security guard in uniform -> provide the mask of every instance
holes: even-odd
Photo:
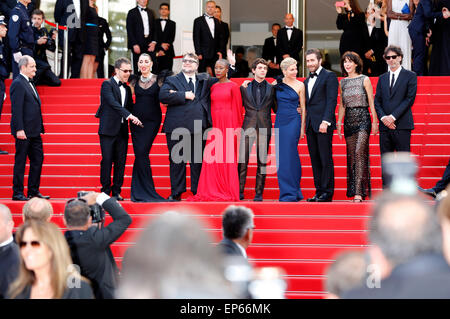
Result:
[[[0,16],[0,118],[3,106],[3,103],[6,97],[5,92],[5,85],[4,80],[8,78],[10,73],[9,69],[9,59],[7,59],[7,53],[8,51],[3,40],[6,36],[7,30],[7,25],[4,19],[4,16]],[[0,149],[0,154],[8,154],[8,152]]]
[[[27,7],[31,0],[19,0],[15,8],[11,10],[11,14],[9,22],[9,32],[8,34],[11,51],[13,55],[12,63],[13,79],[19,74],[18,62],[23,55],[28,55],[33,57],[34,39],[34,35],[29,15],[28,14]]]

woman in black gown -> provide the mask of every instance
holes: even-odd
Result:
[[[162,201],[166,200],[156,192],[153,180],[149,156],[150,151],[154,140],[158,133],[162,119],[162,114],[160,106],[159,95],[160,86],[162,82],[157,76],[151,73],[152,61],[149,55],[145,53],[139,57],[138,66],[141,76],[131,79],[131,86],[134,90],[136,101],[133,107],[132,113],[142,121],[143,127],[132,125],[130,126],[135,159],[133,167],[131,187],[131,200],[135,202],[149,202]]]
[[[429,75],[436,76],[450,76],[450,18],[438,17],[435,22],[432,28],[432,35],[431,37],[433,45],[432,51],[430,59]],[[434,9],[436,11],[446,11],[445,15],[447,16],[450,9],[450,0],[433,1],[436,5]]]

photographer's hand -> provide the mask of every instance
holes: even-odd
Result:
[[[88,194],[82,197],[82,198],[86,200],[87,204],[90,206],[96,204],[97,197],[101,194],[100,193],[94,192],[89,192]]]

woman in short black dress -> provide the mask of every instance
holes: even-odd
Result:
[[[83,59],[80,74],[80,78],[95,78],[95,59],[98,54],[99,48],[98,42],[99,34],[99,29],[98,27],[99,21],[95,1],[97,0],[89,0],[89,7],[87,11],[86,18],[83,51]]]

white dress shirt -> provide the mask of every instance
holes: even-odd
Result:
[[[189,79],[192,78],[192,80],[194,87],[194,92],[192,93],[195,93],[196,85],[196,76],[195,74],[191,75],[190,76],[184,73],[183,74],[185,77],[187,83],[189,83]]]
[[[160,21],[161,23],[161,28],[163,32],[164,32],[166,24],[167,24],[167,21],[161,19],[163,19],[165,19],[161,17],[160,19],[162,20]]]
[[[317,79],[320,73],[323,68],[324,67],[320,66],[319,67],[316,71],[317,76],[316,76],[313,78],[309,78],[308,87],[308,96],[311,97],[311,94]]]
[[[119,86],[119,88],[121,95],[121,106],[124,107],[125,105],[126,91],[123,85],[121,86]],[[118,77],[116,76],[113,77],[117,84],[119,84],[120,81]],[[124,123],[124,119],[122,118],[121,122]],[[129,116],[125,119],[128,120]]]
[[[212,37],[214,38],[215,26],[214,19],[213,17],[211,18],[207,15],[205,13],[204,17],[209,27]]]
[[[293,26],[290,27],[286,26],[286,28],[290,28],[291,29],[287,29],[287,36],[289,41],[290,41],[293,31]]]
[[[148,15],[146,11],[141,10],[141,8],[144,9],[146,9],[145,8],[138,5],[139,11],[141,15],[143,21],[144,31],[144,35],[145,37],[149,36],[150,32],[149,23]]]
[[[38,94],[36,90],[31,82],[29,82],[29,80],[28,76],[27,76],[22,73],[20,73],[28,82],[30,86],[31,87],[33,92],[34,92],[35,96],[39,98]]]

